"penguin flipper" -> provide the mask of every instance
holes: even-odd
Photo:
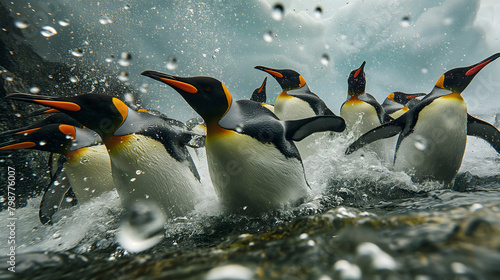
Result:
[[[497,128],[490,124],[484,121],[474,117],[469,114],[467,116],[467,135],[474,136],[478,137],[486,141],[500,154],[500,132]]]
[[[361,136],[353,143],[347,148],[345,154],[348,155],[368,144],[381,139],[388,138],[392,137],[400,133],[404,128],[405,124],[401,117],[377,127],[367,132]]]
[[[52,224],[52,216],[60,209],[61,205],[64,201],[66,194],[70,191],[71,187],[69,182],[68,177],[64,171],[63,166],[66,161],[66,157],[62,156],[57,161],[58,167],[51,179],[51,181],[45,189],[39,208],[39,219],[43,225]]]
[[[298,141],[302,140],[313,133],[317,132],[330,131],[340,132],[344,131],[346,126],[344,119],[338,116],[333,116],[318,116],[304,119],[296,120],[284,121],[285,133],[285,138],[289,140]]]

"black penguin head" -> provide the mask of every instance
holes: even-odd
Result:
[[[263,82],[260,88],[255,89],[250,99],[250,100],[255,101],[261,103],[266,103],[266,85],[267,77],[266,77]]]
[[[437,81],[435,86],[439,88],[449,90],[456,93],[462,93],[465,89],[470,83],[478,72],[487,65],[491,62],[500,57],[500,53],[496,53],[482,61],[473,65],[466,67],[455,68],[448,71],[443,74]]]
[[[424,93],[414,93],[410,94],[402,92],[397,91],[392,93],[387,96],[387,99],[389,99],[393,101],[402,105],[405,105],[412,100],[418,97],[427,95]]]
[[[364,67],[367,61],[363,61],[362,65],[357,69],[352,71],[351,72],[348,79],[348,94],[352,96],[354,95],[356,96],[365,93],[366,80],[365,79]]]
[[[52,124],[44,126],[23,130],[21,130],[13,136],[13,140],[0,144],[0,150],[19,149],[32,149],[57,153],[64,154],[71,148],[71,145],[76,134],[75,127],[70,125],[62,124]]]
[[[87,127],[95,131],[104,137],[109,136],[120,127],[128,115],[129,109],[125,103],[115,97],[99,94],[87,94],[70,97],[53,97],[28,94],[13,94],[5,97],[12,100],[16,100],[39,104],[54,108],[61,112],[65,113]]]
[[[201,76],[195,77],[179,77],[155,71],[145,71],[140,74],[162,82],[170,86],[177,91],[196,112],[204,119],[206,123],[217,121],[225,115],[232,103],[232,96],[222,82],[214,78]]]
[[[255,66],[254,68],[268,73],[274,77],[284,91],[288,91],[296,89],[303,87],[306,83],[303,77],[297,72],[293,70],[289,69],[275,69],[262,66]]]

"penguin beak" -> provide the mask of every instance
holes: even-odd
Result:
[[[186,82],[182,81],[184,79],[183,78],[155,71],[149,70],[141,73],[141,75],[143,75],[162,82],[167,84],[175,89],[184,93],[196,94],[199,90],[194,86]]]
[[[6,97],[7,99],[21,101],[38,104],[54,108],[63,110],[76,112],[81,110],[81,108],[78,104],[55,97],[28,94],[18,93],[16,94],[12,94]]]
[[[24,142],[19,142],[14,140],[12,141],[11,141],[0,144],[0,150],[19,149],[28,149],[36,146],[36,144],[37,143],[28,141]]]
[[[266,72],[276,78],[283,78],[283,74],[278,71],[280,70],[276,69],[270,68],[262,66],[255,66],[254,69],[260,70]]]
[[[267,78],[266,76],[261,86],[258,90],[259,95],[261,92],[262,94],[262,92],[265,88],[266,86]]]
[[[52,108],[53,109],[42,108],[44,109],[37,110],[29,114],[29,117],[32,117],[46,114],[59,113],[60,111],[56,109]]]
[[[423,96],[427,95],[424,93],[417,93],[419,94],[414,94],[406,95],[405,98],[409,100],[412,99],[422,96]]]
[[[497,53],[493,55],[478,63],[474,65],[470,66],[470,69],[464,74],[467,76],[474,75],[476,74],[483,68],[491,62],[500,57],[500,53]]]
[[[366,61],[363,61],[362,65],[358,68],[353,77],[356,78],[360,75],[359,74],[364,72],[364,67],[366,63]]]

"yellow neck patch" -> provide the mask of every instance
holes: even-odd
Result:
[[[117,109],[122,117],[122,121],[118,127],[122,125],[126,118],[128,114],[128,108],[126,104],[117,98],[113,98],[112,101],[114,105]]]
[[[460,93],[453,93],[446,95],[439,98],[451,99],[455,99],[459,100],[464,101],[464,100]]]
[[[110,154],[119,150],[121,146],[126,145],[130,145],[128,144],[132,141],[133,135],[132,133],[131,135],[115,136],[111,136],[105,139],[103,139],[108,150]]]
[[[222,128],[217,122],[212,122],[208,124],[207,125],[207,134],[206,141],[208,142],[217,140],[225,137],[234,133],[236,133],[235,131]]]

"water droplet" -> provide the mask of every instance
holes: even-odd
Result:
[[[128,81],[129,77],[128,79],[128,73],[124,71],[123,71],[118,75],[118,79],[123,82],[124,82]]]
[[[208,280],[236,279],[241,280],[247,280],[254,279],[255,276],[252,270],[242,265],[230,264],[231,265],[226,265],[213,268],[207,274],[205,279]]]
[[[323,54],[322,55],[320,61],[324,66],[328,66],[329,62],[330,58],[329,60],[329,55],[325,53]]]
[[[57,30],[50,26],[45,25],[47,26],[43,26],[41,31],[39,32],[45,37],[51,37],[57,34]]]
[[[134,103],[134,97],[132,93],[125,93],[124,96],[125,101],[128,103]]]
[[[139,175],[143,173],[144,172],[140,170],[136,170],[136,174]]]
[[[19,117],[23,116],[19,113],[15,113],[14,116]]]
[[[422,151],[426,150],[428,146],[428,144],[427,140],[423,137],[419,135],[418,134],[415,138],[415,140],[414,145],[417,150]]]
[[[9,82],[13,81],[15,79],[13,77],[9,76],[4,78],[6,79],[5,80]]]
[[[273,32],[270,30],[268,30],[268,31],[264,33],[263,38],[265,41],[269,43],[273,41]]]
[[[111,63],[114,59],[114,56],[112,55],[108,56],[110,57],[105,58],[105,60],[107,63]]]
[[[272,11],[272,18],[277,21],[281,21],[283,19],[284,11],[284,6],[282,4],[278,3],[279,4],[275,4]]]
[[[474,203],[476,204],[471,205],[469,209],[470,212],[477,212],[475,211],[479,210],[483,208],[483,205],[479,203]]]
[[[78,48],[71,50],[71,54],[76,57],[82,57],[83,55],[84,54],[82,49]]]
[[[69,139],[73,139],[73,136],[70,134],[68,134],[64,136],[66,137],[64,138]]]
[[[0,199],[0,203],[2,203],[6,201],[6,199],[3,195]]]
[[[139,89],[140,92],[144,94],[148,92],[148,84],[145,83],[141,85]]]
[[[448,17],[444,19],[443,20],[443,24],[446,26],[451,26],[453,24],[454,20],[453,18]]]
[[[40,88],[36,87],[31,87],[29,91],[30,91],[30,93],[36,94],[40,92]]]
[[[130,65],[131,55],[130,53],[126,52],[122,52],[120,58],[118,62],[121,66],[125,67]]]
[[[56,181],[53,182],[54,186],[59,186],[60,184],[60,182],[56,180]]]
[[[88,180],[88,177],[84,177],[83,180],[85,182],[89,181]]]
[[[164,225],[166,220],[162,212],[155,203],[148,201],[147,203],[141,202],[132,204],[128,213],[124,220],[122,222],[117,234],[117,240],[120,245],[127,250],[133,252],[140,252],[148,249],[152,247],[162,240],[164,236]]]
[[[308,234],[306,233],[302,233],[299,237],[299,239],[304,240],[308,238]]]
[[[130,10],[131,6],[129,4],[125,4],[124,6],[124,10]]]
[[[309,240],[307,243],[308,246],[310,247],[314,247],[316,244],[314,240]]]
[[[105,15],[103,16],[101,16],[100,20],[99,18],[99,23],[103,25],[110,24],[114,22],[107,16]]]
[[[80,160],[80,163],[83,164],[87,163],[89,160],[88,158],[82,158],[84,159]]]
[[[172,71],[176,69],[178,66],[177,58],[173,55],[169,56],[166,62],[165,66],[167,69]]]
[[[422,74],[427,74],[428,73],[428,69],[426,68],[422,68],[421,71]]]
[[[82,189],[85,191],[89,191],[90,190],[87,186],[87,188]]]
[[[74,199],[72,197],[68,197],[64,200],[69,203],[73,202]]]
[[[78,77],[74,76],[73,76],[69,78],[72,83],[75,83],[79,81]]]
[[[39,146],[43,146],[47,144],[47,142],[42,140],[42,141],[39,142]]]
[[[25,28],[29,27],[29,23],[25,20],[16,20],[14,23],[15,26],[20,29],[27,29]]]
[[[214,53],[218,54],[220,50],[220,48],[218,48],[214,50]]]
[[[319,6],[317,6],[314,11],[314,14],[315,18],[320,18],[323,12],[322,8]]]
[[[146,194],[145,197],[147,199],[149,199],[149,195]]]
[[[70,25],[70,23],[68,19],[63,19],[65,20],[59,20],[58,23],[59,25],[65,27]]]
[[[407,16],[403,16],[400,23],[400,26],[405,27],[405,28],[410,26],[410,16],[406,15]]]
[[[212,59],[216,59],[216,56],[214,55],[212,55]]]
[[[131,177],[130,182],[132,182],[136,181],[136,178],[132,178]]]

